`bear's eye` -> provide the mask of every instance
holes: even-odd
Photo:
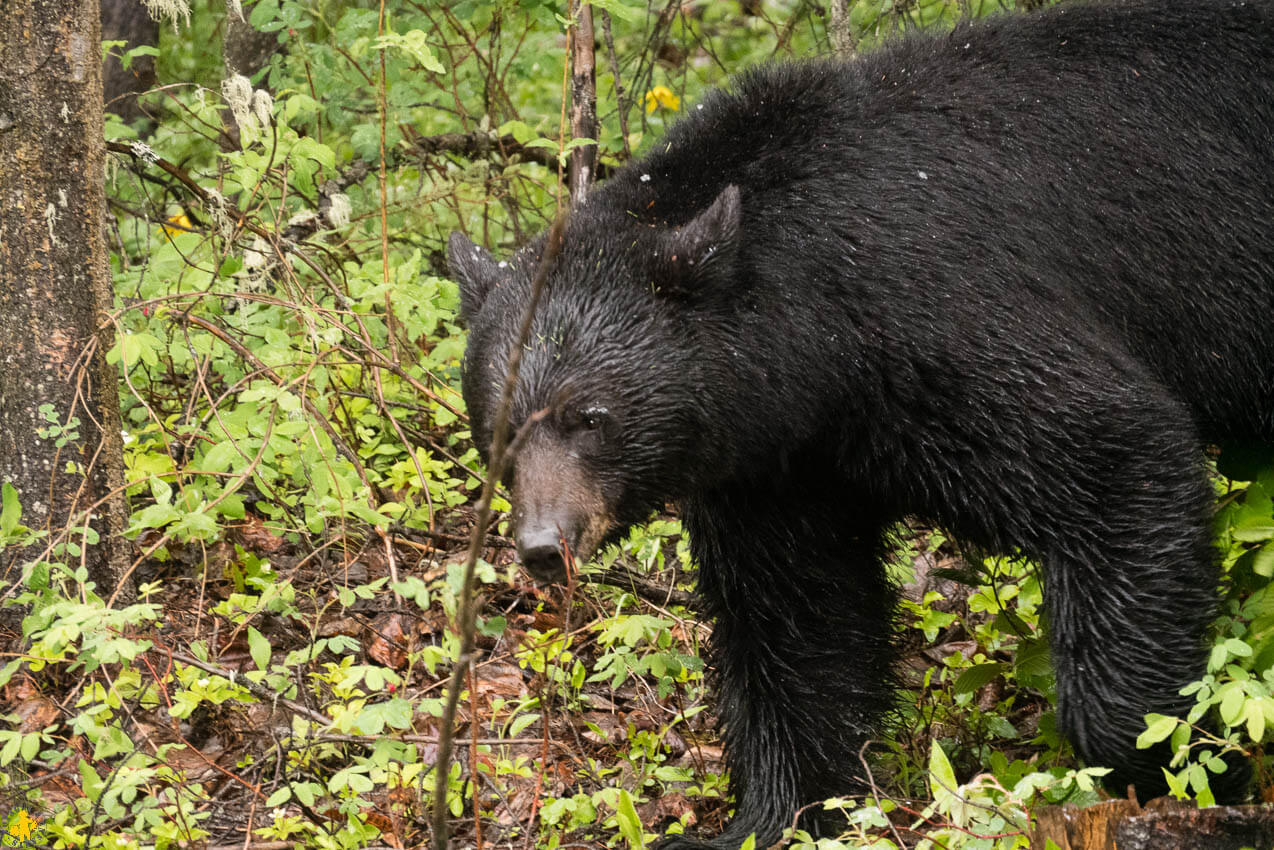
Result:
[[[559,408],[553,419],[563,435],[570,435],[583,440],[589,445],[607,442],[614,429],[614,419],[607,407],[600,405],[571,405],[567,404]]]
[[[566,425],[570,430],[577,431],[600,433],[607,427],[610,421],[609,411],[605,407],[597,406],[574,408],[566,415]]]

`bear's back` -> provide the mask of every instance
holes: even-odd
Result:
[[[740,77],[729,92],[713,92],[644,157],[619,172],[596,195],[602,209],[654,224],[684,224],[733,183],[742,189],[744,224],[738,289],[779,302],[811,297],[859,324],[902,325],[942,314],[973,327],[1007,310],[1045,311],[1102,333],[1194,404],[1201,423],[1215,436],[1274,436],[1274,336],[1266,329],[1274,298],[1274,4],[1259,2],[1066,4],[1033,16],[1010,16],[960,27],[948,35],[912,37],[851,62],[820,61],[765,67]]]

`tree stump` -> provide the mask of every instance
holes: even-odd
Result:
[[[1128,800],[1115,800],[1084,808],[1072,806],[1048,807],[1037,812],[1031,847],[1045,850],[1050,839],[1059,850],[1246,850],[1274,850],[1274,808],[1264,805],[1200,808],[1161,797],[1143,808]]]

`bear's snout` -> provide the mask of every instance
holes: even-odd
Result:
[[[528,571],[536,581],[547,583],[560,583],[565,581],[567,577],[566,563],[561,546],[562,535],[555,524],[551,526],[538,525],[532,529],[519,529],[516,541],[519,558]]]

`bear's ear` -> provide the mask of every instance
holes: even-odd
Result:
[[[448,244],[448,263],[452,276],[459,284],[461,318],[467,323],[477,314],[490,290],[502,275],[498,262],[485,250],[457,231],[450,236]]]
[[[657,282],[662,290],[674,293],[691,294],[723,275],[729,275],[730,267],[737,251],[742,221],[741,193],[737,185],[728,185],[708,208],[685,225],[668,231],[664,237],[661,252],[662,280]]]

